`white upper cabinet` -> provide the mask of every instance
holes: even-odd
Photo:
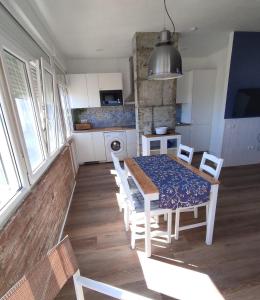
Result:
[[[212,118],[214,101],[215,96],[216,74],[216,70],[212,70],[208,69],[209,70],[193,70],[193,78],[192,101],[192,120],[191,120],[193,124],[208,124],[212,122]]]
[[[191,71],[187,71],[189,72],[183,72],[183,76],[177,80],[177,87],[176,102],[177,104],[184,103],[191,103],[192,101],[192,96],[193,78],[193,72]]]
[[[182,142],[194,147],[195,151],[209,151],[212,118],[215,94],[216,76],[216,70],[212,69],[198,69],[187,72],[184,72],[184,76],[177,81],[177,88],[176,103],[181,103],[182,105],[181,121],[185,123],[191,123],[191,126],[186,128],[180,128],[180,130],[183,135],[183,140]]]
[[[89,74],[67,74],[66,77],[68,86],[70,101],[70,108],[78,108],[99,107],[101,106],[100,99],[100,95],[99,90],[123,90],[122,81],[122,73],[105,73],[97,74],[91,73]]]
[[[87,91],[88,97],[89,107],[99,107],[101,106],[100,102],[99,85],[98,78],[98,74],[86,74],[87,87]]]
[[[120,73],[100,73],[99,75],[98,73],[99,79],[99,89],[102,90],[121,90],[123,89],[122,78],[122,74]]]
[[[67,80],[68,87],[70,102],[70,107],[73,108],[84,108],[89,107],[89,105],[87,87],[85,74],[69,74],[66,76]]]

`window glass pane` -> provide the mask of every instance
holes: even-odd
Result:
[[[58,130],[59,128],[58,133],[58,140],[59,148],[64,145],[65,140],[64,135],[63,125],[61,111],[61,107],[59,99],[57,99],[57,104],[56,102],[57,108],[57,114]],[[56,90],[57,96],[58,94],[58,90]],[[57,89],[58,89],[57,85],[56,88]]]
[[[37,106],[39,111],[41,122],[42,129],[45,130],[45,121],[44,108],[44,104],[42,96],[40,89],[41,89],[40,82],[40,76],[39,69],[37,63],[39,62],[35,61],[30,61],[29,64],[30,71],[32,84],[32,90],[33,90]]]
[[[0,153],[0,191],[1,195],[0,200],[0,209],[18,192],[21,187],[21,182],[18,173],[17,167],[14,158],[13,152],[7,131],[5,123],[1,106],[0,107],[0,138],[1,142]]]
[[[62,87],[60,85],[58,89],[59,93],[60,101],[61,103],[63,116],[65,124],[66,132],[66,136],[67,138],[70,137],[71,133],[70,126],[70,115],[67,101],[66,94],[66,90]]]
[[[36,170],[44,160],[44,155],[40,138],[38,125],[33,104],[28,79],[25,63],[7,52],[5,52],[5,60],[7,68],[8,76],[8,80],[11,92],[12,97],[15,102],[17,109],[24,138],[27,152],[32,171]]]
[[[53,77],[51,73],[49,73],[45,68],[44,71],[44,90],[46,106],[47,126],[48,138],[49,153],[53,153],[57,148],[56,132],[55,111],[54,95],[53,88]]]

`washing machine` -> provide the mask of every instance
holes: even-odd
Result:
[[[127,140],[125,131],[116,131],[114,132],[106,132],[104,133],[105,143],[106,155],[107,161],[112,161],[111,152],[112,152],[120,159],[118,160],[122,160],[127,157]]]

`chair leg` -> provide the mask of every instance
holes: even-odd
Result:
[[[164,216],[164,220],[166,223],[167,219],[167,213],[165,213]]]
[[[129,213],[129,209],[126,204],[126,207],[124,209],[124,216],[125,230],[128,231],[129,229],[129,222],[130,224],[129,220],[130,222],[129,218],[130,220]]]
[[[167,241],[170,245],[171,241],[172,227],[172,212],[171,212],[166,215],[168,215],[167,226]]]
[[[120,185],[119,188],[120,201],[119,202],[119,211],[122,212],[123,210],[124,203],[125,193],[124,193],[122,185]]]
[[[208,219],[208,215],[209,205],[207,203],[205,207],[206,211],[206,222]]]
[[[157,216],[154,216],[155,221],[158,226],[159,222],[159,215],[155,215]]]
[[[198,218],[198,207],[194,207],[194,218]]]
[[[132,223],[131,238],[131,248],[134,249],[135,249],[135,245],[136,233],[136,221],[133,217]]]
[[[180,217],[180,213],[179,209],[176,209],[175,216],[175,240],[178,240],[179,238],[179,227]]]

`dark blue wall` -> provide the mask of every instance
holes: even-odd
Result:
[[[226,106],[225,115],[225,119],[232,118],[233,108],[236,94],[239,89],[246,88],[260,88],[260,32],[235,32],[234,37],[232,53],[228,86]]]

